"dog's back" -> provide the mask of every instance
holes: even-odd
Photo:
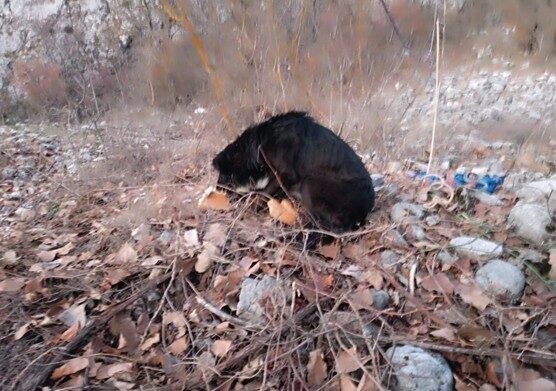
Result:
[[[290,112],[270,119],[259,126],[259,133],[261,149],[269,163],[289,190],[298,193],[304,205],[323,228],[338,231],[350,230],[363,223],[374,204],[374,190],[370,176],[360,159],[350,146],[330,130],[316,122],[304,113]]]

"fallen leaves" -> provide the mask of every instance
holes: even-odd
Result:
[[[360,361],[358,357],[356,347],[353,347],[345,351],[344,349],[340,350],[337,356],[336,363],[336,372],[342,374],[349,373],[354,371],[360,368]]]
[[[203,247],[203,251],[197,256],[197,260],[195,263],[195,271],[199,273],[204,273],[209,270],[217,253],[218,249],[210,242],[205,242]]]
[[[228,198],[226,194],[222,192],[218,191],[213,187],[208,187],[205,191],[201,197],[198,202],[198,206],[200,210],[208,210],[206,209],[215,210],[228,210],[231,206]]]
[[[15,277],[13,278],[7,278],[1,281],[0,282],[0,292],[9,293],[15,293],[19,291],[25,284],[25,279],[20,277]]]
[[[469,304],[482,311],[491,303],[491,299],[482,292],[478,286],[473,283],[469,284],[460,284],[455,288],[455,292],[461,297],[464,302]]]
[[[88,367],[90,362],[88,358],[79,357],[70,360],[54,370],[51,376],[52,379],[55,380],[62,378],[68,375],[74,374]]]
[[[447,275],[442,272],[431,276],[429,276],[422,280],[420,285],[425,289],[429,291],[447,294],[447,295],[451,295],[454,290],[454,285]]]
[[[298,218],[298,214],[291,202],[284,198],[281,202],[274,199],[270,199],[267,204],[269,210],[269,214],[272,218],[281,222],[287,225],[294,225]]]
[[[127,373],[131,372],[133,367],[133,363],[129,362],[127,363],[118,363],[106,365],[101,365],[99,369],[97,370],[96,374],[96,378],[100,380],[112,378],[123,373]]]
[[[556,281],[556,248],[554,248],[550,250],[549,261],[549,263],[551,267],[549,274],[549,278],[554,281]]]
[[[309,353],[309,361],[307,365],[307,381],[308,385],[313,386],[318,386],[324,382],[328,375],[327,370],[327,366],[323,358],[323,355],[320,348]]]
[[[223,340],[217,340],[212,343],[211,347],[211,351],[215,356],[220,357],[225,357],[228,353],[230,350],[232,345],[232,341],[231,340],[227,340],[221,339]]]
[[[114,261],[119,264],[123,264],[134,263],[138,260],[138,255],[134,248],[128,243],[125,243],[118,251],[114,257]]]

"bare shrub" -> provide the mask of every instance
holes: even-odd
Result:
[[[67,102],[66,85],[61,73],[61,67],[56,63],[33,58],[24,60],[21,59],[14,62],[11,78],[12,84],[20,95],[23,103],[34,113],[47,114],[48,110],[53,109],[58,109],[64,106]]]

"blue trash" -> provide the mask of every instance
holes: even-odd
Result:
[[[453,176],[454,182],[457,186],[463,186],[475,180],[475,184],[474,188],[485,192],[491,194],[493,194],[500,185],[504,182],[505,176],[503,175],[486,175],[479,177],[473,174],[467,174],[463,172],[458,172]]]

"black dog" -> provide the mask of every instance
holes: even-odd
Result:
[[[218,184],[233,188],[239,192],[247,192],[251,190],[260,190],[275,197],[283,194],[283,189],[288,194],[298,199],[307,210],[316,226],[326,230],[339,233],[355,229],[364,222],[374,203],[374,190],[371,177],[358,156],[347,144],[330,130],[316,122],[304,112],[289,112],[271,118],[246,130],[214,158],[213,165],[219,172]]]

